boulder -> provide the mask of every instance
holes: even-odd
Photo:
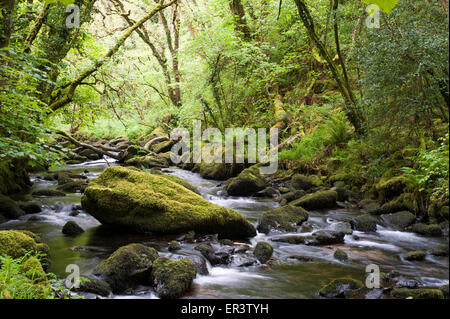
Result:
[[[82,277],[80,281],[80,285],[78,288],[74,287],[72,289],[73,291],[78,292],[91,293],[105,297],[108,297],[111,293],[111,288],[109,284],[105,281],[97,278],[92,278]]]
[[[166,158],[159,156],[155,154],[150,154],[148,155],[139,157],[135,157],[131,159],[126,161],[125,164],[129,166],[132,166],[143,169],[158,168],[166,168],[170,166],[169,163]]]
[[[406,211],[402,211],[392,214],[390,214],[382,215],[383,220],[384,220],[390,224],[395,226],[401,229],[404,229],[414,223],[416,219],[416,216],[410,212]]]
[[[265,242],[258,242],[255,248],[253,253],[255,257],[259,260],[260,263],[265,264],[271,257],[273,253],[273,248],[269,243]]]
[[[431,249],[431,254],[435,256],[449,256],[449,245],[448,243],[444,243],[436,246]]]
[[[161,234],[179,234],[188,232],[192,230],[199,233],[208,234],[217,234],[223,238],[244,238],[256,236],[255,228],[240,213],[211,203],[200,196],[180,185],[171,181],[165,177],[122,167],[110,167],[97,178],[91,181],[81,199],[83,208],[103,224],[113,225],[132,229],[138,232],[151,232]]]
[[[422,235],[434,237],[438,237],[442,236],[442,230],[439,225],[434,224],[428,225],[421,223],[417,223],[419,224],[414,224],[412,227],[412,231],[414,232]]]
[[[292,176],[290,183],[291,189],[296,190],[302,190],[307,191],[313,187],[313,183],[311,179],[308,177],[304,175],[300,174],[296,174]]]
[[[306,195],[306,192],[302,190],[297,190],[295,191],[286,193],[279,197],[278,202],[279,200],[280,204],[285,205],[284,202],[287,203],[291,202],[302,197]]]
[[[377,220],[373,216],[366,214],[355,217],[351,222],[353,228],[359,231],[368,232],[375,232],[377,229]]]
[[[25,214],[25,213],[16,202],[9,198],[0,194],[0,216],[4,216],[5,219],[17,219]]]
[[[171,241],[168,246],[168,250],[173,252],[174,251],[180,250],[181,248],[181,244],[177,241],[173,240],[175,241]]]
[[[94,268],[94,274],[100,276],[110,285],[113,292],[121,292],[138,284],[143,284],[148,282],[148,277],[150,273],[153,262],[158,258],[158,253],[154,248],[148,247],[141,244],[132,244],[122,247],[117,250],[110,256]]]
[[[196,277],[196,266],[193,261],[186,259],[175,261],[169,259],[165,257],[160,257],[154,261],[152,269],[151,276],[156,292],[161,298],[170,299],[178,298],[184,295],[191,287],[193,279]]]
[[[319,295],[323,297],[330,298],[342,298],[347,290],[354,290],[363,288],[363,284],[361,281],[349,278],[339,278],[332,281],[328,284],[319,290]]]
[[[337,192],[330,190],[325,191],[320,191],[310,194],[304,196],[299,199],[292,202],[291,205],[300,206],[308,210],[324,209],[336,207],[336,203],[338,196]]]
[[[62,233],[65,235],[70,236],[76,236],[84,232],[84,231],[76,222],[72,221],[68,221],[63,227],[62,229]]]
[[[383,200],[387,201],[394,198],[404,192],[404,190],[408,187],[409,183],[407,176],[400,175],[395,177],[387,178],[381,178],[375,186],[376,190]]]
[[[280,192],[276,189],[271,187],[268,187],[263,190],[255,193],[254,195],[253,193],[253,197],[264,198],[276,198],[280,196]]]
[[[24,214],[33,214],[40,213],[42,210],[42,205],[40,202],[36,201],[30,201],[26,202],[23,202],[19,203],[19,207],[26,213]]]
[[[419,289],[398,289],[392,290],[391,294],[393,297],[400,298],[426,299],[444,299],[444,295],[441,290],[437,289],[417,288]]]
[[[348,256],[346,252],[341,249],[337,249],[334,253],[334,255],[333,255],[335,259],[342,261],[346,261],[348,260]]]
[[[290,232],[292,231],[296,231],[297,227],[307,220],[308,220],[308,213],[301,207],[297,207],[290,205],[285,206],[266,211],[261,215],[258,225],[258,231],[265,233],[269,233],[273,229]]]
[[[214,266],[215,265],[225,265],[229,263],[230,261],[231,255],[234,251],[233,247],[224,246],[219,249],[215,250],[210,244],[200,244],[194,248],[197,250]]]
[[[424,260],[426,256],[426,252],[424,251],[413,251],[409,252],[404,256],[405,260],[412,261],[422,261]]]
[[[0,255],[6,255],[16,259],[25,256],[28,252],[33,254],[38,253],[41,255],[40,260],[44,269],[47,270],[50,264],[49,255],[49,249],[47,245],[41,241],[39,236],[29,231],[15,230],[9,230],[5,231],[0,231]]]
[[[259,191],[264,190],[265,186],[264,176],[260,174],[259,165],[255,165],[242,171],[236,178],[232,178],[227,185],[226,189],[229,195],[234,196],[247,196]]]

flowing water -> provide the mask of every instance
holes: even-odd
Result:
[[[259,241],[268,241],[274,246],[274,256],[279,262],[271,267],[252,266],[248,267],[224,266],[215,268],[208,265],[209,275],[197,275],[191,293],[185,298],[317,298],[317,292],[323,285],[336,278],[349,276],[364,281],[366,266],[370,264],[377,264],[382,272],[395,270],[425,286],[440,286],[448,283],[449,274],[448,270],[449,262],[448,257],[436,257],[428,255],[424,262],[409,262],[400,257],[406,252],[420,249],[427,250],[440,243],[444,243],[446,239],[425,237],[412,233],[398,231],[385,225],[379,226],[376,233],[353,232],[360,238],[356,240],[353,235],[346,235],[344,244],[319,247],[272,242],[270,238],[293,234],[273,234],[267,235],[260,233],[247,244],[254,246]],[[66,267],[70,264],[78,264],[82,275],[89,275],[96,265],[121,246],[137,242],[149,245],[157,249],[160,255],[170,257],[174,255],[167,250],[167,243],[177,237],[158,237],[126,233],[100,225],[98,221],[82,211],[78,216],[71,216],[72,206],[80,204],[81,193],[61,197],[40,199],[44,205],[42,212],[36,215],[27,215],[18,220],[10,221],[0,225],[0,229],[26,229],[37,233],[50,247],[52,263],[50,271],[61,277],[67,276]],[[279,206],[276,200],[228,197],[221,182],[202,179],[198,174],[176,168],[171,168],[165,172],[184,178],[199,189],[202,196],[213,203],[239,211],[255,225],[262,212]],[[324,229],[336,229],[339,223],[359,214],[359,212],[346,209],[317,211],[309,212],[309,222],[313,227],[313,231]],[[96,178],[107,166],[104,160],[74,165],[70,165],[53,170],[69,170],[75,173],[84,173],[89,179]],[[83,234],[74,238],[64,236],[61,232],[62,227],[68,220],[73,220],[86,230]],[[151,287],[137,287],[130,295],[116,295],[112,298],[157,298]],[[56,188],[57,181],[46,181],[36,175],[31,177],[34,184],[32,190],[40,188]],[[183,244],[182,250],[176,252],[176,255],[201,255],[194,248],[197,244]],[[334,259],[333,255],[336,248],[340,248],[347,252],[350,260],[343,262]],[[38,216],[36,220],[27,220],[32,216]],[[306,256],[314,261],[304,261]]]

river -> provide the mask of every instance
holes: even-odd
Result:
[[[324,285],[336,278],[349,276],[364,281],[366,274],[366,265],[377,264],[382,272],[397,271],[409,279],[414,279],[422,285],[439,287],[449,282],[448,257],[434,257],[429,254],[424,262],[412,262],[404,260],[401,255],[412,250],[427,250],[438,244],[446,242],[445,238],[430,238],[407,232],[398,231],[381,223],[375,233],[365,233],[354,231],[352,235],[346,235],[344,244],[320,247],[273,242],[271,238],[290,234],[273,234],[267,235],[259,233],[247,243],[254,247],[258,241],[269,241],[274,247],[273,257],[279,261],[271,267],[252,266],[248,267],[238,267],[234,265],[218,267],[212,267],[208,263],[209,275],[197,275],[192,290],[185,298],[318,298],[317,292]],[[71,216],[72,206],[80,204],[81,194],[77,193],[61,197],[39,199],[44,205],[42,213],[34,215],[27,215],[18,220],[9,221],[0,225],[0,229],[25,229],[37,233],[50,247],[52,264],[50,271],[61,277],[67,276],[66,267],[70,264],[77,264],[80,268],[81,274],[85,276],[90,274],[96,265],[121,246],[137,242],[149,245],[157,249],[160,255],[169,257],[173,255],[167,248],[167,242],[174,239],[178,236],[158,237],[126,233],[103,226],[91,216],[83,212],[76,216]],[[202,196],[213,203],[233,209],[242,213],[255,225],[262,212],[279,206],[278,202],[269,199],[227,197],[222,182],[202,179],[198,174],[176,168],[169,168],[166,172],[186,179],[200,190]],[[358,214],[357,210],[339,209],[337,210],[311,211],[309,221],[314,231],[322,229],[336,229],[340,222]],[[69,170],[75,173],[84,173],[90,180],[99,175],[107,166],[106,161],[100,160],[76,165],[68,165],[51,171]],[[142,286],[124,295],[112,295],[111,298],[157,298],[151,287]],[[64,236],[61,231],[63,224],[72,219],[86,231],[75,238]],[[42,188],[56,188],[57,181],[46,181],[37,175],[32,175],[33,186],[31,190]],[[183,244],[182,249],[176,255],[201,255],[194,248],[197,244]],[[333,256],[334,250],[338,247],[346,251],[349,257],[348,261],[338,261]],[[309,256],[314,261],[300,261]],[[87,293],[85,297],[93,297]],[[24,194],[14,199],[20,199]]]

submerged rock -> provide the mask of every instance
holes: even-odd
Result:
[[[363,284],[361,281],[349,278],[339,278],[332,281],[328,284],[319,290],[319,295],[323,297],[330,298],[342,298],[347,290],[354,290],[363,288]]]
[[[122,247],[117,250],[105,260],[100,263],[94,270],[94,274],[102,277],[111,287],[114,292],[121,292],[138,284],[142,284],[147,282],[153,262],[158,258],[158,253],[154,248],[148,247],[141,244],[131,244]]]
[[[155,175],[133,169],[121,167],[110,167],[101,174],[98,178],[91,181],[82,198],[82,205],[84,210],[92,215],[102,223],[129,228],[139,232],[151,232],[163,234],[171,234],[184,233],[192,230],[199,233],[210,234],[217,234],[221,237],[232,238],[244,238],[256,236],[255,228],[240,213],[211,203],[193,192],[161,175]]]
[[[262,214],[258,224],[258,231],[265,233],[269,233],[273,229],[285,231],[295,231],[299,225],[308,220],[309,216],[307,212],[301,207],[297,207],[290,205],[285,206],[266,211]]]
[[[151,276],[156,291],[159,297],[171,299],[178,298],[184,295],[191,287],[193,279],[196,277],[196,265],[190,259],[184,259],[177,261],[173,261],[165,257],[160,257],[154,261]]]
[[[326,191],[320,191],[310,194],[304,196],[299,199],[292,202],[291,204],[295,206],[300,206],[308,210],[332,208],[336,207],[336,202],[338,198],[337,192],[330,190]]]
[[[59,197],[66,196],[66,194],[60,191],[51,189],[39,189],[32,192],[31,195],[37,197]]]
[[[234,196],[247,196],[259,191],[264,190],[265,186],[264,176],[260,174],[259,168],[258,164],[244,170],[236,177],[231,179],[228,184],[226,189],[229,195]]]
[[[267,262],[271,257],[273,253],[273,248],[269,243],[265,242],[258,242],[255,248],[253,253],[256,258],[263,264]]]

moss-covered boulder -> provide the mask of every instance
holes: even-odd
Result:
[[[258,226],[258,230],[264,233],[268,233],[273,229],[287,232],[296,231],[297,227],[307,220],[309,216],[305,209],[301,207],[296,207],[291,205],[288,205],[266,211],[262,214],[259,220]]]
[[[247,196],[259,191],[264,190],[265,186],[264,176],[260,174],[259,165],[255,165],[242,171],[236,178],[232,178],[228,183],[226,189],[229,195],[234,196]]]
[[[183,259],[178,261],[174,261],[165,257],[161,257],[156,259],[152,266],[151,278],[155,287],[156,292],[161,298],[174,299],[183,296],[191,287],[193,279],[196,277],[196,266],[194,262],[188,259]]]
[[[296,190],[302,190],[307,191],[313,187],[313,181],[308,177],[302,174],[296,174],[292,176],[290,183],[291,189]]]
[[[377,219],[372,216],[367,214],[363,214],[363,215],[358,216],[351,221],[352,227],[356,230],[366,232],[375,232],[377,229]]]
[[[362,177],[356,174],[351,173],[339,172],[333,175],[332,175],[328,178],[328,182],[333,185],[342,185],[340,184],[335,184],[340,182],[347,186],[351,188],[355,186],[361,186],[364,181]]]
[[[336,202],[338,198],[338,194],[335,191],[329,190],[325,191],[320,191],[310,194],[306,195],[295,201],[291,202],[291,205],[296,206],[300,206],[308,210],[323,209],[332,208],[336,207]]]
[[[145,156],[135,157],[125,162],[125,165],[132,166],[143,169],[158,168],[165,168],[169,167],[170,164],[166,158],[153,153],[150,154]]]
[[[361,281],[349,278],[339,278],[332,281],[328,284],[319,290],[319,295],[323,297],[330,298],[342,298],[347,290],[354,290],[363,288],[363,284]]]
[[[111,293],[111,288],[109,284],[105,281],[97,278],[92,278],[82,277],[80,281],[80,284],[78,288],[74,287],[72,289],[73,291],[78,292],[91,293],[105,297],[108,297]]]
[[[419,289],[398,289],[392,290],[391,294],[393,297],[400,298],[407,298],[411,297],[414,299],[444,299],[444,296],[441,290],[437,289],[417,288]]]
[[[148,277],[150,273],[153,262],[158,258],[158,254],[156,250],[150,247],[145,246],[141,244],[132,244],[122,247],[117,250],[110,256],[94,268],[94,274],[102,277],[111,287],[114,292],[121,292],[138,284],[143,284],[148,282]]]
[[[448,243],[444,243],[436,246],[431,249],[430,253],[435,256],[449,256],[449,245]]]
[[[396,197],[402,193],[406,190],[410,183],[406,176],[401,175],[394,177],[389,177],[381,178],[375,186],[376,190],[383,200],[387,201]]]
[[[36,214],[42,211],[42,205],[40,202],[36,201],[28,201],[26,202],[21,202],[20,201],[19,206],[25,213],[26,214]]]
[[[25,214],[25,213],[20,207],[17,203],[8,197],[1,195],[0,196],[0,216],[2,216],[6,219],[17,219]]]
[[[222,237],[233,238],[244,238],[256,236],[255,228],[240,213],[211,203],[200,196],[180,185],[169,180],[165,177],[122,167],[110,167],[101,174],[98,178],[91,181],[82,198],[83,209],[104,224],[113,225],[132,229],[139,232],[150,232],[162,234],[170,234],[185,233],[192,230],[199,233],[218,234]]]
[[[21,266],[21,270],[25,275],[28,278],[32,280],[36,283],[40,283],[47,282],[47,276],[44,270],[40,261],[40,260],[35,257],[30,257],[25,260]]]
[[[0,161],[0,194],[8,195],[9,194],[17,193],[31,186],[31,182],[28,175],[27,171],[28,163],[28,159],[25,158],[21,159],[17,159],[5,161]]]
[[[382,215],[383,220],[384,220],[390,224],[395,226],[400,229],[404,229],[414,223],[416,219],[416,216],[410,212],[406,211],[402,211],[392,214],[388,214]]]
[[[442,230],[440,226],[435,224],[428,225],[421,223],[417,223],[419,224],[414,224],[412,227],[412,231],[419,234],[432,237],[438,237],[442,236]]]
[[[302,197],[306,195],[306,192],[302,190],[298,190],[290,192],[289,192],[282,195],[278,198],[278,202],[279,201],[281,205],[285,205],[285,204],[301,198]]]
[[[420,251],[413,251],[409,252],[404,256],[405,260],[412,261],[423,261],[426,257],[426,252],[424,251],[418,250]]]
[[[35,254],[39,254],[41,263],[44,269],[47,270],[50,264],[49,248],[46,244],[42,242],[39,236],[29,231],[15,230],[8,230],[6,231],[0,231],[0,255],[5,255],[9,256],[13,258],[19,258],[24,256],[28,253]]]
[[[263,264],[267,262],[271,257],[273,253],[273,248],[269,243],[265,242],[258,242],[255,248],[253,253],[256,258]]]
[[[337,249],[334,253],[334,258],[340,261],[346,261],[348,260],[348,256],[346,252],[341,249]]]
[[[402,193],[402,194],[389,201],[385,203],[377,210],[376,214],[390,214],[401,211],[419,212],[419,205],[417,199],[415,195],[411,193]]]
[[[168,246],[168,250],[174,252],[172,251],[177,251],[181,249],[181,244],[177,241],[173,240],[175,241],[171,241]]]

